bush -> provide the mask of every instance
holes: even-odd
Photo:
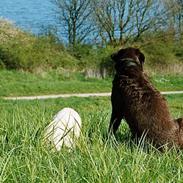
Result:
[[[161,65],[168,65],[172,63],[176,62],[177,59],[176,58],[172,50],[172,46],[170,45],[168,45],[164,43],[159,43],[157,42],[156,44],[152,43],[154,44],[147,45],[144,49],[146,56],[146,60],[148,60],[148,64],[152,66]]]
[[[12,69],[19,69],[21,68],[20,63],[20,59],[19,61],[18,55],[15,54],[10,51],[12,50],[4,47],[0,47],[0,62],[1,68]]]
[[[55,69],[61,67],[73,70],[77,69],[78,65],[78,60],[67,52],[62,44],[57,42],[52,36],[43,36],[37,37],[27,33],[22,32],[10,25],[10,23],[5,24],[6,26],[0,27],[0,67],[8,69],[19,69],[33,72],[36,70],[44,70]]]
[[[73,53],[76,58],[80,60],[80,68],[81,68],[86,71],[85,72],[88,77],[106,77],[107,75],[111,75],[112,72],[113,74],[113,63],[111,59],[111,54],[117,50],[110,46],[104,47],[100,47],[84,44],[86,45],[79,45],[74,49]]]

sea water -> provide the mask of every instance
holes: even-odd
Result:
[[[38,34],[42,32],[45,29],[49,27],[56,27],[57,25],[56,12],[56,5],[52,2],[55,0],[0,0],[0,17],[10,20],[16,24],[16,25],[24,30],[34,32],[32,33]]]

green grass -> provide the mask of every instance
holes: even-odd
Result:
[[[163,75],[157,74],[153,76],[152,75],[151,80],[155,87],[156,86],[159,90],[164,91],[176,91],[183,90],[183,75],[181,74],[175,74],[173,75],[169,74]]]
[[[101,80],[103,79],[86,79],[80,74],[73,74],[61,73],[61,74],[54,72],[48,73],[44,73],[41,75],[37,75],[29,73],[13,71],[9,71],[3,70],[4,71],[0,71],[0,81],[1,79],[0,88],[0,96],[10,96],[37,95],[54,94],[71,93],[76,93],[99,92],[106,92],[111,90],[111,79]]]
[[[106,141],[105,137],[108,126],[111,111],[110,100],[107,96],[103,98],[78,98],[60,99],[37,101],[0,101],[0,153],[0,182],[50,182],[67,182],[71,183],[76,182],[99,182],[103,183],[120,182],[182,182],[183,178],[183,151],[177,152],[173,150],[161,153],[151,147],[147,149],[143,148],[143,144],[139,145],[132,144],[129,139],[129,131],[128,127],[124,122],[120,128],[117,140]],[[43,143],[42,138],[44,128],[51,120],[54,114],[62,108],[68,106],[77,110],[81,116],[82,120],[82,134],[75,150],[70,152],[63,148],[61,152],[55,152]],[[183,116],[183,95],[169,95],[167,97],[171,111],[174,117],[178,117]]]
[[[55,94],[70,93],[76,93],[99,92],[110,92],[112,85],[112,78],[104,79],[86,79],[83,74],[70,73],[70,74],[65,71],[53,71],[47,72],[40,74],[32,74],[27,72],[0,70],[0,81],[1,79],[0,88],[0,96],[14,96],[37,95]],[[157,75],[150,77],[153,83],[159,90],[163,91],[174,90],[172,91],[179,90],[183,90],[183,75]]]

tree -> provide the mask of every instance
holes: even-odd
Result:
[[[101,38],[104,42],[108,42],[112,44],[124,43],[130,39],[134,39],[135,40],[139,39],[144,32],[154,29],[163,25],[166,16],[166,12],[160,1],[154,0],[94,0],[92,5],[94,10],[94,20],[98,29],[98,33]]]
[[[160,1],[156,0],[134,0],[134,2],[135,2],[133,6],[134,18],[132,18],[132,20],[134,23],[134,28],[133,26],[134,31],[133,32],[134,40],[137,40],[144,32],[149,31],[153,32],[159,30],[160,30],[166,26],[167,22],[167,18],[168,12],[167,10]]]
[[[177,32],[179,36],[182,35],[183,31],[183,0],[169,0],[164,2],[166,7],[171,13],[169,19],[171,21],[171,25],[175,30],[176,34]]]
[[[177,14],[178,26],[180,35],[182,35],[183,27],[183,0],[177,0],[177,7],[178,5]]]
[[[103,42],[109,42],[113,44],[120,40],[121,41],[122,41],[123,35],[126,31],[127,26],[128,28],[128,23],[130,22],[130,18],[132,14],[132,5],[133,0],[94,0],[92,4],[92,5],[94,11],[93,15],[95,23],[98,30],[98,34],[101,38]]]
[[[63,29],[62,33],[64,38],[66,38],[70,46],[75,47],[77,43],[78,44],[79,44],[86,40],[93,30],[94,28],[90,20],[91,16],[90,0],[54,0],[54,1],[57,6],[57,11],[60,23],[63,28]]]

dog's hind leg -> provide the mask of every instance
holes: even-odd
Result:
[[[178,123],[179,127],[179,129],[183,131],[183,118],[178,118],[173,120],[175,121],[173,122]]]
[[[183,118],[177,118],[179,119],[174,119],[174,122],[177,123],[178,123],[179,127],[179,145],[182,150],[183,148]]]
[[[183,125],[183,118],[176,118],[178,119],[174,119],[174,121],[179,123],[179,124]]]

